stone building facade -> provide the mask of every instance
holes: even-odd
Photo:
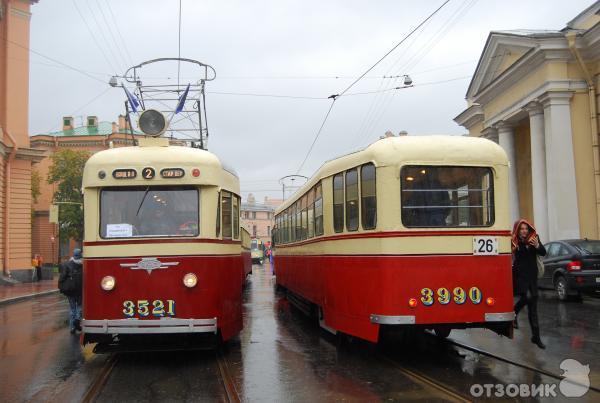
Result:
[[[274,212],[277,206],[283,202],[279,199],[270,199],[266,196],[263,203],[258,203],[253,194],[249,194],[246,202],[242,202],[241,209],[241,224],[250,234],[252,238],[262,240],[264,244],[269,245],[271,241],[272,230],[274,225]]]
[[[0,0],[0,75],[0,263],[3,278],[11,277],[18,278],[30,275],[32,253],[31,248],[31,165],[41,158],[40,151],[30,148],[28,123],[29,97],[29,50],[31,6],[38,1],[12,0]]]
[[[600,235],[600,161],[598,131],[598,90],[600,83],[600,3],[596,2],[573,19],[563,29],[554,31],[527,30],[491,31],[466,94],[468,107],[453,120],[469,130],[470,135],[485,137],[497,142],[505,149],[510,161],[510,197],[512,218],[524,217],[532,221],[544,242],[551,240],[586,237],[597,239]]]

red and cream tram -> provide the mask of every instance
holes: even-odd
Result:
[[[321,325],[329,331],[338,332],[377,342],[384,327],[433,329],[438,335],[447,336],[452,328],[483,327],[512,338],[513,309],[508,188],[508,160],[503,150],[494,142],[483,139],[459,136],[404,136],[381,139],[363,150],[326,162],[312,178],[276,211],[276,279],[278,286],[285,288],[291,301],[318,312]]]
[[[85,216],[82,343],[99,343],[99,347],[150,339],[171,340],[176,333],[192,343],[207,335],[215,335],[217,341],[230,339],[242,329],[242,284],[249,265],[249,238],[244,252],[242,247],[239,219],[240,198],[239,180],[236,174],[221,163],[215,155],[202,149],[170,145],[167,138],[141,138],[137,146],[110,149],[96,153],[86,162],[83,179]]]

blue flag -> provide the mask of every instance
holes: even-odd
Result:
[[[188,84],[185,90],[179,99],[177,106],[175,110],[175,114],[176,114],[182,111],[184,107],[187,95],[188,95],[190,84]]]
[[[123,87],[124,89],[131,108],[133,112],[137,112],[138,108],[140,104],[137,98],[132,94],[128,90],[124,85]]]

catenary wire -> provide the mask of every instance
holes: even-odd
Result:
[[[89,33],[97,47],[100,51],[102,55],[106,62],[112,70],[116,72],[118,71],[107,56],[104,50],[100,45],[98,41],[92,31],[87,21],[84,17],[75,0],[71,0],[75,8],[81,19],[84,23]]]
[[[112,19],[111,20],[116,29],[116,31],[119,37],[126,55],[127,55],[129,62],[130,66],[134,64],[133,59],[121,32],[115,16],[110,5],[110,4],[109,0],[105,0],[106,5]]]
[[[122,62],[118,57],[117,53],[113,49],[111,45],[104,32],[104,30],[96,16],[95,12],[92,7],[89,2],[84,2],[87,6],[91,16],[95,23],[98,31],[103,41],[106,45],[106,47],[113,58],[117,67],[122,68],[121,64]],[[120,70],[123,71],[125,70]]]
[[[121,48],[121,47],[117,41],[112,29],[111,25],[106,17],[101,4],[100,2],[96,2],[96,6],[97,6],[101,16],[112,40],[113,44],[114,44],[118,54],[123,61],[125,66],[129,64],[127,59],[124,54]]]

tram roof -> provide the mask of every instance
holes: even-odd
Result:
[[[322,179],[336,174],[345,170],[371,162],[377,167],[390,166],[399,166],[409,164],[423,164],[442,165],[446,164],[472,166],[481,166],[508,165],[508,159],[504,150],[497,143],[483,138],[467,136],[451,135],[412,135],[406,136],[388,137],[381,139],[360,150],[326,161],[304,185],[300,188],[287,200],[277,208],[276,214],[285,209],[295,202],[297,198],[305,193]]]
[[[165,145],[169,142],[146,143],[142,141],[140,146],[122,147],[105,150],[96,153],[91,156],[85,165],[83,183],[83,188],[114,186],[124,186],[147,185],[152,182],[157,185],[180,185],[184,184],[199,185],[211,185],[222,186],[239,194],[239,179],[237,174],[232,168],[225,164],[214,154],[208,151],[196,148],[181,146]],[[185,174],[183,178],[162,179],[159,172],[166,168],[180,168],[184,170]],[[112,175],[113,171],[120,169],[135,169],[138,177],[131,179],[115,179]],[[156,176],[153,182],[146,180],[141,177],[141,170],[146,167],[151,167],[155,169]],[[193,177],[191,173],[194,168],[200,169],[200,177]],[[97,172],[104,171],[106,175],[104,179],[100,179]]]

